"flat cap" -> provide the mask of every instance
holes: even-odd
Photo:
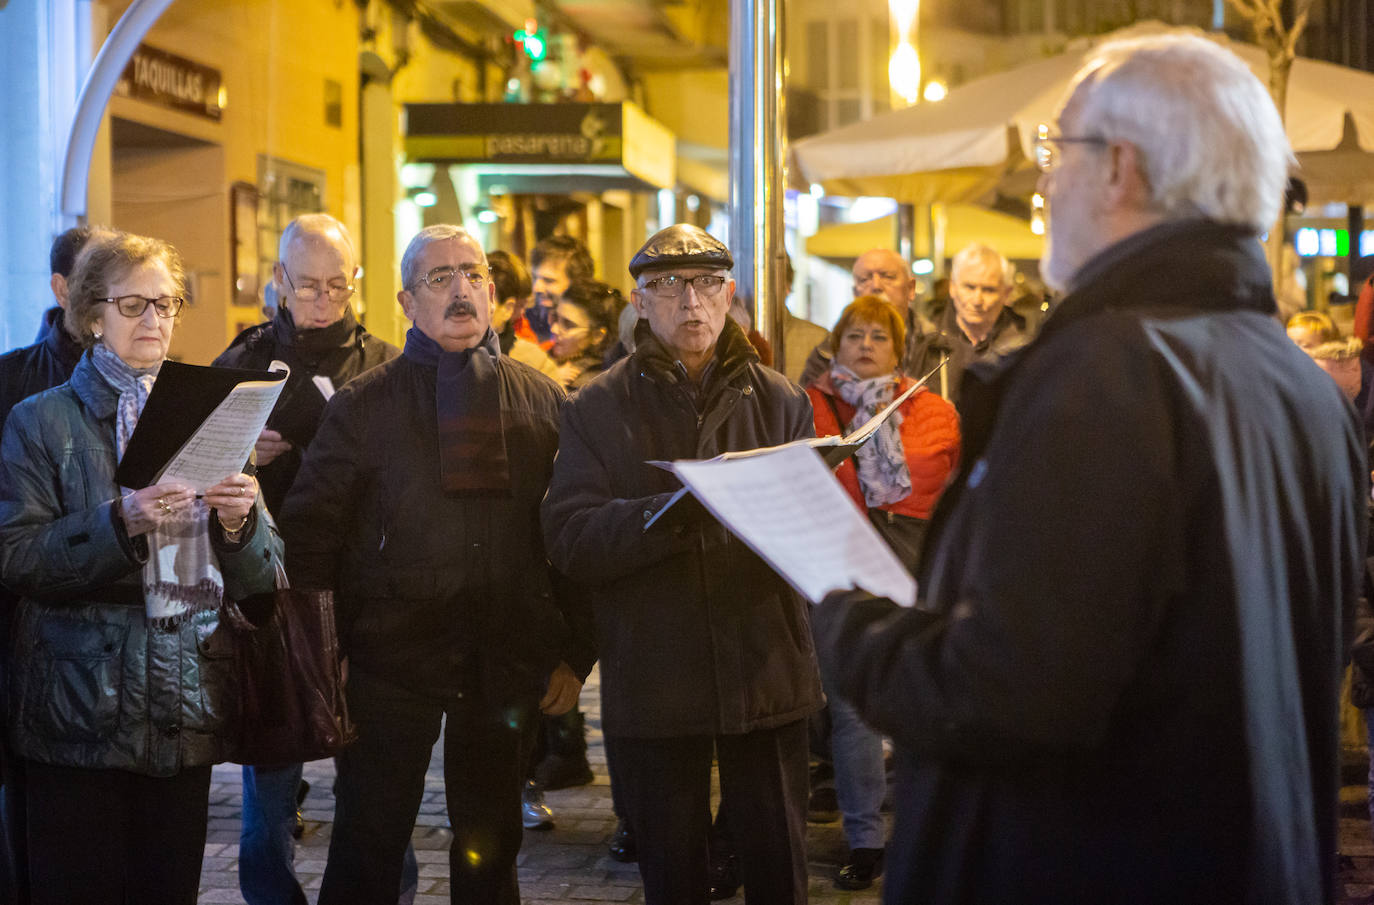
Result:
[[[630,275],[636,279],[645,271],[684,266],[696,266],[729,269],[733,267],[733,258],[724,244],[700,228],[689,224],[676,224],[660,231],[650,238],[632,258],[628,267]]]

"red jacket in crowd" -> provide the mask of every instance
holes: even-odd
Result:
[[[924,387],[905,401],[898,410],[903,419],[900,433],[913,488],[906,498],[879,508],[904,516],[927,519],[958,461],[960,450],[959,420],[954,406]],[[826,371],[806,389],[812,403],[817,436],[845,434],[855,409],[839,397]],[[851,456],[836,471],[838,479],[863,512],[868,508],[859,484],[856,466]],[[912,378],[902,377],[896,393],[900,394],[914,383]]]

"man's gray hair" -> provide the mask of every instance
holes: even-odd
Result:
[[[481,243],[463,227],[451,224],[436,224],[424,228],[411,239],[403,255],[401,265],[402,287],[410,291],[422,275],[418,271],[420,257],[426,247],[435,242],[456,239],[466,239],[472,241],[481,251]],[[483,264],[487,263],[483,250]]]
[[[1002,286],[1007,287],[1014,285],[1015,267],[1006,257],[989,245],[975,241],[953,256],[950,272],[951,278],[957,280],[957,276],[966,265],[975,262],[995,262],[1002,275]]]
[[[342,222],[330,215],[323,213],[313,213],[296,217],[285,227],[279,239],[278,260],[285,263],[290,245],[298,238],[308,235],[316,235],[331,240],[337,235],[345,247],[354,266],[358,266],[358,257],[352,237],[348,229]]]
[[[1060,126],[1081,135],[1131,143],[1140,151],[1153,207],[1168,220],[1202,216],[1264,232],[1276,221],[1293,157],[1280,117],[1265,87],[1236,55],[1198,34],[1174,33],[1110,42],[1096,49],[1076,78],[1073,120]]]

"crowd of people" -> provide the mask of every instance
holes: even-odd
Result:
[[[591,781],[578,696],[595,662],[617,828],[609,854],[636,862],[651,905],[696,905],[737,892],[756,905],[807,901],[806,817],[825,761],[850,852],[833,882],[861,890],[883,874],[888,903],[1335,903],[1338,691],[1366,566],[1371,378],[1360,347],[1315,313],[1281,325],[1258,235],[1275,220],[1292,157],[1267,91],[1234,56],[1201,38],[1168,35],[1106,45],[1090,57],[1035,146],[1050,217],[1043,276],[1061,299],[1042,325],[1014,310],[1012,265],[981,243],[954,256],[945,307],[920,309],[910,268],[894,251],[873,248],[854,262],[853,299],[829,330],[788,315],[780,372],[736,299],[731,249],[699,227],[680,223],[653,234],[629,261],[630,299],[602,280],[580,241],[553,236],[534,247],[529,267],[456,225],[428,225],[405,248],[397,301],[412,324],[400,349],[370,335],[352,311],[359,260],[346,226],[323,213],[296,218],[279,237],[274,318],[238,334],[214,366],[291,371],[250,463],[199,495],[175,482],[125,488],[115,473],[182,318],[194,315],[179,254],[165,242],[98,227],[69,231],[52,246],[52,309],[35,344],[0,357],[0,553],[5,719],[3,818],[7,897],[21,903],[195,903],[214,763],[232,759],[233,686],[220,604],[272,590],[279,563],[295,587],[333,592],[355,741],[337,754],[333,828],[318,902],[387,905],[413,897],[417,871],[410,840],[433,747],[442,740],[453,903],[519,903],[516,861],[524,830],[555,825],[542,791]],[[810,603],[653,462],[706,457],[853,431],[922,378],[928,378],[835,474],[846,496],[920,582],[919,605],[908,609],[855,588]],[[244,766],[239,879],[249,905],[306,902],[292,862],[303,766]],[[1355,666],[1374,671],[1374,620],[1363,606]],[[887,838],[885,737],[896,764],[896,823]],[[722,795],[711,820],[712,766]]]

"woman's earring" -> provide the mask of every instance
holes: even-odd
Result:
[[[93,339],[97,342],[102,341],[103,333],[99,331],[93,331]]]

